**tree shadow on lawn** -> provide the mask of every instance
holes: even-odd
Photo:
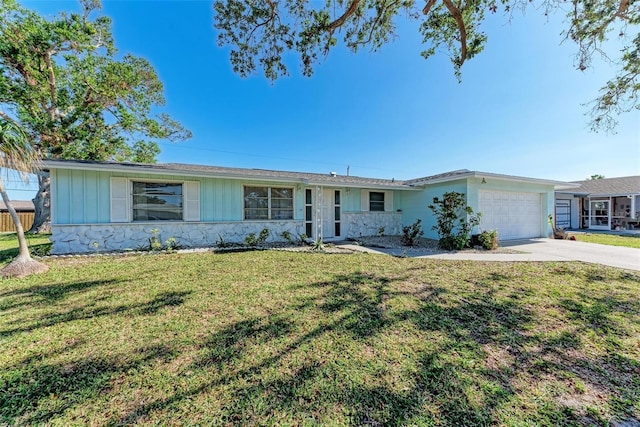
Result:
[[[264,424],[286,415],[285,422],[301,423],[305,420],[334,423],[341,419],[357,425],[403,425],[419,422],[452,425],[487,425],[496,422],[496,411],[516,393],[511,383],[519,368],[516,360],[491,366],[485,362],[489,357],[484,348],[488,345],[519,348],[529,343],[530,338],[519,332],[519,328],[532,322],[531,313],[515,301],[498,302],[488,291],[473,293],[464,298],[449,294],[443,288],[418,286],[409,291],[398,290],[396,279],[361,273],[340,275],[327,282],[313,283],[305,286],[323,290],[313,308],[307,300],[285,315],[259,317],[234,323],[211,336],[202,345],[205,354],[189,368],[209,372],[212,381],[175,394],[169,398],[139,406],[112,424],[132,424],[154,411],[177,405],[198,395],[212,393],[221,385],[232,388],[233,399],[219,409],[225,421],[232,423]],[[398,333],[403,327],[417,327],[419,331],[436,334],[444,338],[418,349],[416,355],[407,359],[408,369],[398,371],[400,386],[389,377],[394,371],[385,365],[384,348],[375,349],[376,340]],[[317,326],[289,340],[290,335],[296,333],[296,310],[315,310],[322,319]],[[418,308],[394,311],[384,306],[396,296],[417,298]],[[333,345],[325,340],[338,336],[347,336],[345,341],[335,338],[334,349],[324,353],[318,350]],[[256,349],[266,347],[274,350],[266,355],[256,355]],[[486,280],[505,280],[504,276],[488,276]],[[374,353],[360,359],[367,347]]]
[[[0,423],[24,425],[37,425],[49,423],[52,418],[63,413],[74,406],[89,402],[108,390],[113,379],[119,375],[149,364],[158,359],[167,361],[175,355],[172,348],[164,345],[157,345],[136,350],[119,355],[82,357],[67,363],[46,363],[53,355],[47,355],[38,363],[8,367],[0,377],[0,384],[2,391],[0,395]]]
[[[52,243],[42,243],[40,244],[29,244],[29,250],[32,255],[47,255],[51,252]],[[0,266],[10,262],[12,260],[18,255],[19,251],[17,247],[13,248],[5,249],[0,250]]]
[[[81,351],[78,347],[88,344],[82,336],[65,343],[56,350],[37,353],[21,359],[11,365],[4,365],[0,374],[0,424],[41,424],[50,422],[52,418],[75,406],[88,402],[109,389],[115,376],[127,374],[133,369],[147,366],[156,361],[167,363],[178,354],[171,343],[152,344],[118,354],[78,357],[73,356]],[[162,308],[180,306],[191,291],[164,292],[145,302],[111,306],[96,307],[90,304],[64,311],[51,312],[36,319],[21,319],[10,322],[21,326],[0,331],[0,339],[16,334],[69,322],[123,313],[132,316],[143,316],[156,315]],[[64,290],[70,291],[111,284],[112,280],[70,284],[28,288],[11,294],[39,297],[39,288],[47,295],[51,289],[57,289],[53,294],[58,295]],[[73,360],[66,362],[50,362],[62,355],[70,355]],[[60,304],[51,308],[59,310]]]
[[[5,310],[21,306],[30,306],[41,303],[48,304],[53,304],[72,295],[97,287],[102,287],[116,284],[120,282],[114,279],[109,280],[84,281],[76,282],[67,282],[42,285],[35,285],[23,288],[17,288],[9,290],[0,291],[0,310]]]
[[[604,396],[593,404],[608,399],[618,415],[634,414],[634,396],[638,396],[640,385],[622,379],[638,371],[638,363],[632,359],[614,359],[577,352],[583,345],[581,335],[565,331],[547,336],[533,333],[545,319],[539,319],[529,306],[519,302],[519,294],[499,295],[496,291],[510,275],[491,273],[475,280],[486,285],[458,293],[432,283],[405,283],[405,279],[358,272],[290,289],[294,295],[289,305],[272,314],[259,315],[230,323],[198,343],[195,360],[182,369],[206,379],[201,382],[183,382],[167,397],[139,403],[119,414],[114,409],[109,425],[136,424],[159,412],[161,416],[200,409],[197,402],[212,400],[198,420],[235,424],[303,424],[307,422],[364,425],[434,424],[439,425],[489,425],[508,421],[529,424],[593,424],[599,422],[583,413],[584,396],[575,396],[576,404],[561,398],[562,390],[552,390],[568,378],[585,382],[587,391],[596,390]],[[124,363],[92,358],[71,368],[79,373],[80,385],[68,384],[65,367],[40,364],[38,372],[18,375],[23,383],[54,371],[70,390],[64,403],[68,407],[109,388],[111,379],[132,364],[142,366],[175,354],[169,342],[144,350],[131,362]],[[22,408],[15,402],[7,405],[0,401],[4,420],[46,422],[66,408],[42,409],[34,403]],[[620,295],[605,305],[610,310],[620,310],[633,302]],[[148,311],[138,304],[122,309],[140,315]],[[30,392],[36,398],[48,395],[50,388],[39,391],[36,384]],[[152,313],[162,307],[157,298],[147,304]],[[167,299],[179,305],[185,295],[173,295]],[[427,339],[403,344],[413,334]],[[529,388],[546,387],[540,395],[531,394]],[[576,317],[578,328],[590,320]],[[401,350],[399,358],[386,353]],[[516,411],[523,406],[524,418]],[[83,313],[67,314],[74,318]]]
[[[163,308],[177,306],[182,304],[186,296],[192,293],[192,291],[176,291],[159,293],[150,301],[129,304],[109,305],[99,305],[106,297],[93,298],[91,303],[75,307],[65,311],[61,311],[59,306],[52,306],[53,310],[34,318],[30,312],[28,318],[22,318],[3,323],[7,325],[19,325],[19,327],[0,329],[0,338],[7,337],[15,334],[29,332],[39,328],[43,328],[69,322],[124,313],[131,315],[153,315]],[[54,285],[43,287],[58,289],[73,289],[77,291],[81,289],[87,289],[92,287],[113,284],[115,281],[107,281],[85,282],[80,283],[63,285],[59,287]],[[33,293],[27,292],[26,295],[41,295],[37,292]],[[24,304],[32,305],[33,301]],[[55,291],[56,296],[61,292]]]

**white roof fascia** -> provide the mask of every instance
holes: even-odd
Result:
[[[589,192],[588,197],[621,197],[636,196],[640,195],[640,193],[606,193],[600,194],[590,193]]]
[[[487,178],[508,181],[512,181],[548,185],[553,185],[556,190],[576,188],[580,185],[567,182],[514,176],[474,171],[469,172],[463,173],[456,175],[438,178],[432,180],[428,180],[418,183],[413,184],[416,185],[426,185],[470,178]]]
[[[250,176],[245,174],[235,173],[217,173],[166,168],[161,169],[147,168],[140,168],[135,165],[128,166],[116,164],[86,163],[76,163],[67,161],[61,162],[53,160],[46,160],[42,162],[45,167],[52,168],[79,170],[97,170],[106,172],[127,173],[138,173],[158,175],[166,175],[170,174],[197,177],[217,178],[232,179],[250,181],[258,181],[287,182],[318,186],[350,188],[382,189],[389,190],[420,190],[408,186],[388,185],[378,184],[331,182],[329,181],[316,181],[306,178],[302,178],[270,176]]]
[[[310,185],[316,186],[333,187],[352,188],[373,189],[395,190],[406,191],[420,191],[421,189],[406,185],[402,186],[394,185],[372,184],[358,183],[344,183],[338,182],[334,183],[327,181],[319,181],[305,180],[305,184]]]
[[[77,170],[98,170],[106,172],[141,173],[145,174],[164,175],[172,174],[177,175],[199,177],[220,178],[265,181],[281,181],[301,183],[306,182],[302,178],[251,177],[241,174],[230,174],[210,173],[198,171],[191,171],[167,168],[160,170],[152,168],[138,168],[134,165],[128,166],[113,164],[90,163],[86,164],[81,163],[59,162],[48,160],[43,162],[44,165],[50,168],[68,169]]]

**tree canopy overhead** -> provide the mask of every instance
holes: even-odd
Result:
[[[18,122],[28,133],[35,146],[44,157],[101,160],[127,160],[153,162],[159,151],[155,139],[181,140],[190,137],[190,133],[166,114],[154,115],[155,108],[165,105],[163,86],[151,64],[146,60],[129,54],[118,55],[111,32],[111,19],[97,15],[100,5],[99,0],[81,0],[82,13],[64,13],[52,19],[47,19],[18,5],[14,0],[0,0],[0,116]]]
[[[160,151],[157,140],[177,141],[189,138],[191,133],[166,113],[156,113],[165,103],[163,85],[151,64],[145,59],[128,54],[120,55],[115,46],[111,31],[111,19],[99,14],[100,0],[81,0],[82,11],[78,13],[63,13],[51,19],[45,18],[21,6],[14,0],[0,0],[0,119],[16,123],[25,131],[34,150],[43,158],[131,161],[153,163]],[[32,230],[44,231],[49,217],[48,200],[49,178],[42,174],[39,178],[39,191],[34,200],[36,216]]]
[[[394,39],[397,20],[403,18],[416,22],[424,45],[421,55],[426,59],[443,49],[448,52],[456,75],[460,78],[461,68],[465,62],[481,52],[487,43],[487,37],[480,27],[487,13],[504,13],[510,16],[517,10],[526,10],[532,2],[547,15],[555,13],[564,14],[566,27],[563,36],[577,45],[575,67],[581,71],[591,67],[593,55],[603,54],[619,65],[618,72],[602,87],[600,95],[593,103],[590,114],[592,129],[612,129],[616,124],[615,116],[639,108],[640,76],[640,0],[545,0],[536,3],[528,0],[339,0],[313,1],[287,0],[214,0],[215,27],[218,31],[218,44],[231,46],[230,59],[234,71],[244,77],[261,70],[268,79],[275,80],[290,73],[285,58],[290,51],[300,55],[302,74],[310,76],[318,60],[328,54],[341,40],[353,52],[366,48],[376,51]],[[623,41],[622,52],[603,52],[602,45],[611,37],[620,37]]]

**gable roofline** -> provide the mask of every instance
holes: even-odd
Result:
[[[527,183],[547,185],[552,185],[555,190],[569,189],[579,187],[573,183],[560,181],[525,177],[477,171],[473,171],[466,169],[463,169],[407,181],[411,185],[426,185],[453,181],[463,179],[473,178],[498,179],[496,180],[513,181]]]
[[[400,190],[419,190],[404,183],[404,181],[361,177],[344,175],[297,172],[211,166],[175,163],[165,163],[151,164],[120,162],[103,162],[83,160],[46,160],[42,162],[45,169],[97,170],[107,172],[130,173],[141,173],[157,175],[165,175],[170,174],[194,177],[219,178],[252,181],[274,181],[307,185],[336,186],[340,187]]]
[[[584,180],[571,182],[578,186],[573,192],[569,191],[563,191],[563,193],[572,194],[576,196],[589,197],[617,197],[630,195],[635,196],[640,195],[640,175],[632,176],[607,178],[592,180]]]

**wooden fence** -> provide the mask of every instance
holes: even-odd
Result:
[[[15,226],[12,219],[8,212],[0,212],[0,232],[16,232]],[[32,212],[17,212],[18,215],[25,231],[29,230],[33,223],[35,214]]]

